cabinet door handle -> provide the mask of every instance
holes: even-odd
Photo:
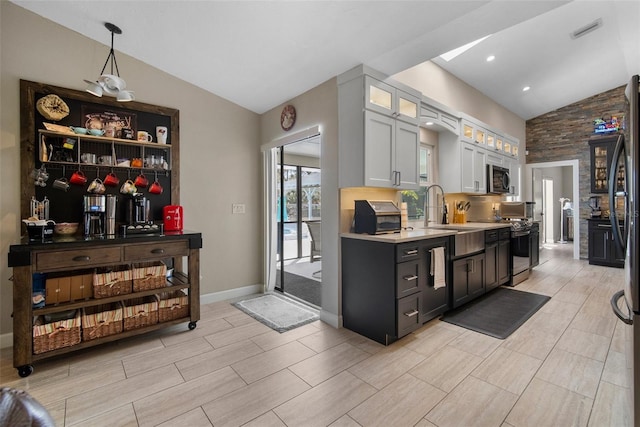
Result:
[[[416,316],[419,312],[418,310],[414,310],[410,312],[405,312],[404,315],[408,317],[412,317]]]
[[[156,248],[158,249],[154,249],[150,252],[153,254],[164,254],[165,252],[165,250],[161,248]]]
[[[611,228],[613,227],[609,224],[598,224],[597,227],[602,228]]]
[[[88,261],[90,260],[90,256],[89,256],[83,255],[85,256],[77,256],[72,258],[73,261]]]
[[[474,273],[475,271],[475,260],[473,259],[467,261],[467,272],[470,273]],[[469,267],[470,265],[470,269]]]
[[[404,251],[405,255],[406,256],[410,255],[414,255],[418,254],[418,250],[417,249],[414,249],[410,250],[406,250]]]
[[[407,281],[412,281],[418,279],[418,276],[416,275],[412,275],[408,276],[404,276],[403,279]]]

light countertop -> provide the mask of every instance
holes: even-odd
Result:
[[[459,229],[476,229],[487,230],[503,228],[510,228],[509,223],[490,223],[468,222],[463,224],[438,225],[437,228],[433,227],[423,228],[415,228],[412,230],[403,230],[397,233],[375,235],[352,233],[341,233],[340,237],[389,243],[401,243],[419,240],[455,235]]]

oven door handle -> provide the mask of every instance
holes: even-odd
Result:
[[[530,230],[523,230],[521,231],[512,231],[512,237],[521,237],[525,236],[530,235]]]

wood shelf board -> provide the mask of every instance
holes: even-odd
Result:
[[[70,134],[59,132],[40,129],[37,131],[42,135],[65,138],[72,138],[102,142],[112,142],[117,144],[128,145],[142,146],[170,150],[172,148],[171,144],[160,144],[156,142],[143,142],[135,140],[105,137],[103,136],[97,136],[82,134],[76,134],[74,133]]]

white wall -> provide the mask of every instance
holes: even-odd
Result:
[[[181,165],[181,203],[185,208],[185,228],[203,233],[203,248],[201,252],[201,294],[210,294],[262,283],[262,210],[260,194],[261,162],[259,147],[260,124],[258,115],[125,55],[116,52],[120,72],[136,95],[138,101],[180,109]],[[11,332],[12,290],[10,281],[11,269],[7,267],[7,254],[10,245],[19,242],[21,231],[19,200],[20,129],[19,124],[19,79],[25,79],[84,91],[83,78],[96,79],[110,48],[91,40],[6,1],[0,1],[0,136],[0,334]],[[231,203],[245,203],[247,214],[231,215]]]

